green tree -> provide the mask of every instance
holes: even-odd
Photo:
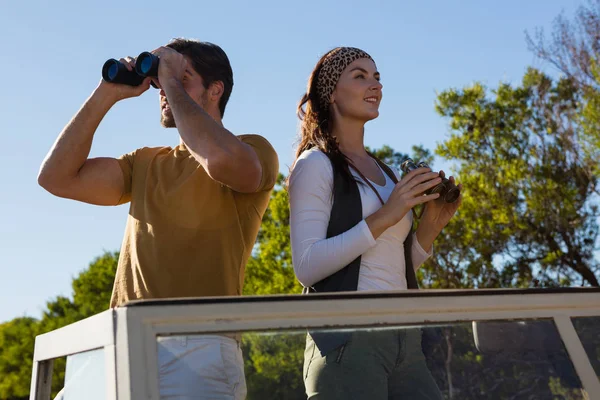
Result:
[[[579,139],[585,155],[592,159],[598,159],[600,155],[600,14],[600,0],[588,0],[586,4],[579,6],[572,21],[562,12],[554,21],[551,37],[547,39],[543,29],[538,29],[533,37],[528,34],[526,39],[530,49],[541,59],[549,63],[570,78],[583,94],[580,110],[581,124],[583,129]]]
[[[246,379],[248,391],[248,400],[263,399],[302,400],[306,398],[302,377],[304,350],[306,336],[305,332],[288,333],[284,332],[279,332],[274,334],[266,333],[245,333],[242,342],[244,355]]]
[[[284,187],[285,177],[280,174],[277,185],[272,194],[268,208],[263,218],[253,254],[246,267],[243,295],[300,294],[303,289],[295,277],[292,264],[290,239],[288,194]],[[256,399],[274,398],[290,400],[303,398],[304,389],[298,387],[302,382],[302,369],[304,334],[280,334],[274,335],[245,333],[242,339],[242,343],[249,400]]]
[[[112,291],[119,258],[119,252],[106,252],[92,261],[87,269],[81,273],[74,279],[72,284],[73,290],[73,302],[79,314],[80,319],[89,317],[105,310],[109,308]]]
[[[597,287],[599,266],[594,254],[598,233],[596,197],[597,177],[594,173],[597,161],[585,156],[580,145],[581,128],[578,122],[580,92],[572,79],[564,78],[556,82],[535,69],[529,69],[519,87],[503,84],[493,91],[494,98],[490,99],[484,86],[476,84],[461,90],[446,90],[438,96],[436,107],[439,114],[449,119],[452,135],[436,149],[437,154],[459,164],[458,177],[465,187],[465,198],[458,217],[451,222],[439,241],[444,250],[436,259],[444,258],[469,277],[465,283],[480,286],[528,287],[535,278],[544,286],[589,284]]]
[[[246,267],[243,294],[248,295],[282,294],[301,293],[302,287],[296,279],[293,269],[291,255],[288,196],[287,192],[283,187],[286,178],[280,173],[275,188],[272,193],[269,205],[263,217],[261,226],[252,256],[248,262]]]
[[[395,168],[400,172],[401,170],[401,164],[408,158],[410,158],[417,162],[423,161],[433,167],[434,157],[429,150],[421,146],[412,146],[412,154],[402,153],[396,151],[388,145],[384,145],[378,149],[372,149],[367,146],[367,150],[385,163]]]
[[[35,337],[39,332],[40,327],[39,323],[36,319],[28,317],[21,317],[0,325],[0,399],[14,400],[29,399],[30,383],[30,379],[32,368],[33,350]]]
[[[73,295],[73,300],[67,297],[59,296],[47,303],[41,319],[27,318],[17,318],[0,326],[0,400],[17,400],[29,398],[30,382],[31,378],[35,336],[60,328],[108,309],[119,254],[107,252],[94,260],[72,281]],[[52,391],[54,396],[61,389],[64,382],[66,358],[55,359]]]
[[[40,323],[42,332],[48,332],[97,314],[108,309],[119,256],[119,252],[105,252],[104,254],[96,258],[72,281],[73,299],[60,296],[52,301],[48,302]],[[52,384],[52,391],[54,396],[63,386],[67,359],[63,357],[56,360],[54,364],[54,378]]]

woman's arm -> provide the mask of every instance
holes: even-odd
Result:
[[[424,238],[419,236],[425,231],[421,230],[420,232],[410,231],[412,232],[408,233],[413,235],[412,242],[411,255],[413,267],[416,271],[433,253],[433,240],[435,237],[429,242],[424,243]],[[402,178],[399,173],[395,168],[391,168],[395,175],[398,181]],[[410,211],[411,227],[414,221],[414,211]]]
[[[290,204],[290,226],[293,266],[297,278],[305,287],[309,287],[340,270],[376,244],[375,240],[365,220],[363,220],[347,231],[341,234],[327,239],[326,234],[333,201],[333,170],[330,162],[326,155],[319,151],[313,150],[302,155],[298,160],[290,176],[289,192]]]

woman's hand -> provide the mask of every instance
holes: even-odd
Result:
[[[461,193],[459,197],[454,203],[447,203],[442,199],[437,199],[436,201],[428,202],[424,207],[423,213],[420,219],[417,235],[418,240],[425,251],[430,251],[433,242],[450,221],[462,203],[462,183],[457,186]],[[455,185],[455,179],[452,175],[448,180]],[[438,175],[442,178],[446,175],[441,170]]]
[[[440,174],[433,172],[428,168],[417,168],[409,173],[397,183],[386,203],[376,212],[365,219],[375,239],[380,236],[385,230],[399,222],[411,209],[417,205],[429,202],[438,198],[439,194],[424,195],[424,192],[440,183],[441,179]]]

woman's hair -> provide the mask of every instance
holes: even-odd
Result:
[[[344,180],[349,181],[354,180],[349,168],[349,159],[341,152],[336,138],[331,133],[332,124],[329,118],[329,110],[324,109],[320,103],[317,84],[323,65],[329,54],[337,49],[333,49],[325,54],[317,63],[309,78],[308,83],[307,91],[302,97],[297,108],[297,114],[301,122],[299,143],[297,147],[294,161],[292,166],[292,170],[297,160],[304,151],[314,148],[318,149],[325,153],[332,162],[334,169],[341,172]]]

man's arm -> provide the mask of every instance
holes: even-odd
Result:
[[[98,158],[88,159],[94,134],[101,121],[112,106],[121,99],[138,96],[149,88],[150,78],[137,87],[101,82],[74,117],[63,130],[42,163],[38,177],[38,182],[44,189],[57,196],[99,205],[116,205],[121,197],[124,187],[123,174],[116,158]],[[133,59],[121,60],[133,63]]]
[[[218,123],[199,106],[187,93],[179,80],[173,78],[161,84],[171,107],[178,131],[183,141],[193,156],[203,167],[211,178],[239,192],[247,193],[254,192],[259,188],[263,171],[258,156],[251,146],[243,142]]]

